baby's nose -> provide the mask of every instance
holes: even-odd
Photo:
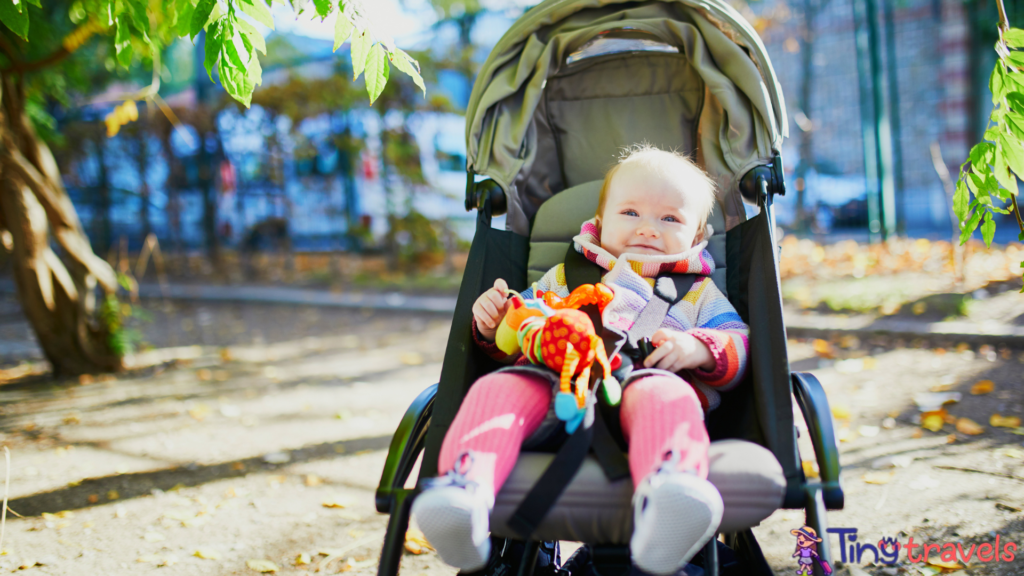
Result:
[[[644,225],[639,227],[636,231],[637,235],[648,236],[656,238],[659,236],[657,229],[652,226],[648,225]]]

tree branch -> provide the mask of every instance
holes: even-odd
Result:
[[[33,62],[21,63],[15,61],[12,66],[0,69],[0,72],[14,72],[23,73],[32,72],[55,64],[67,57],[72,53],[62,46],[49,55],[39,60]]]

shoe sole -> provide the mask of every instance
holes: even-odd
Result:
[[[647,499],[647,514],[655,514],[642,526],[634,526],[634,534],[630,546],[633,562],[643,571],[658,575],[673,574],[694,556],[701,547],[708,542],[719,526],[723,511],[723,505],[720,494],[710,483],[696,476],[683,475],[654,489]]]
[[[445,563],[466,572],[475,571],[485,566],[490,554],[490,540],[486,524],[482,529],[483,541],[479,544],[474,544],[473,509],[475,503],[470,494],[461,489],[440,488],[425,491],[415,498],[412,508],[412,513],[416,518],[417,525]]]

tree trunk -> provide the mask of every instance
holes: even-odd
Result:
[[[73,375],[120,370],[123,362],[110,348],[109,331],[98,317],[97,284],[109,295],[117,290],[117,277],[109,265],[93,253],[70,200],[62,184],[57,166],[50,151],[35,133],[24,111],[23,85],[9,74],[2,76],[2,110],[0,114],[0,227],[11,232],[13,243],[12,263],[19,299],[44,353],[57,375]],[[66,257],[67,266],[50,247],[50,230]]]

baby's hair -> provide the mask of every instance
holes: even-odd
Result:
[[[700,219],[697,231],[704,231],[709,217],[715,205],[716,185],[709,175],[688,157],[676,151],[664,151],[644,141],[623,149],[617,162],[606,174],[600,190],[596,216],[600,218],[605,208],[607,192],[613,177],[622,166],[629,164],[638,164],[650,170],[656,170],[662,174],[686,183],[687,192],[693,194],[703,205],[699,211]]]

